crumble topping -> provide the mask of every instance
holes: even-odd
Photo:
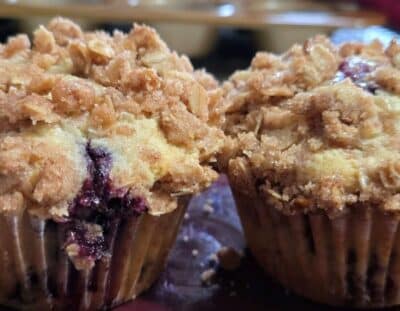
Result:
[[[171,51],[152,28],[136,24],[128,34],[116,31],[111,35],[101,31],[84,32],[70,20],[55,17],[47,26],[41,26],[33,32],[32,43],[26,34],[13,37],[0,47],[0,212],[17,213],[25,209],[40,216],[65,224],[67,233],[65,249],[78,268],[90,268],[107,250],[104,239],[113,218],[134,216],[144,212],[159,216],[176,208],[178,196],[195,193],[208,186],[218,175],[211,167],[223,142],[223,132],[216,127],[222,123],[221,91],[215,79],[204,71],[194,71],[188,58]]]
[[[261,194],[268,202],[286,213],[309,212],[325,209],[331,217],[343,211],[348,207],[361,205],[365,202],[389,211],[399,211],[398,199],[400,188],[400,86],[400,45],[394,40],[386,50],[377,40],[370,44],[348,43],[338,47],[334,46],[324,36],[318,36],[300,45],[295,45],[283,55],[275,55],[263,52],[257,54],[248,69],[235,72],[223,86],[224,93],[223,108],[226,118],[223,128],[228,137],[220,157],[220,166],[228,172],[233,188],[249,196]]]
[[[28,205],[50,212],[48,217],[58,217],[65,214],[65,207],[60,211],[54,206],[65,206],[78,192],[87,176],[84,149],[89,140],[93,146],[103,147],[111,153],[112,161],[110,175],[116,187],[131,187],[149,198],[149,213],[161,214],[174,208],[172,204],[166,204],[167,211],[157,206],[152,209],[151,202],[172,193],[179,194],[196,192],[210,184],[217,175],[208,165],[221,145],[223,132],[210,125],[218,125],[223,120],[214,112],[221,96],[217,82],[204,71],[194,71],[188,59],[169,50],[167,46],[151,28],[136,24],[129,34],[116,31],[111,35],[101,31],[84,32],[71,21],[61,18],[55,18],[46,26],[40,26],[34,33],[32,43],[26,35],[17,35],[0,47],[0,173],[1,188],[0,199],[2,209],[13,209],[5,205],[12,194],[21,195]]]

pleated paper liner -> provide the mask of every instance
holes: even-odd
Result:
[[[111,255],[98,260],[92,270],[77,271],[62,248],[64,241],[63,227],[52,221],[39,219],[26,212],[20,215],[0,215],[0,304],[22,310],[96,310],[117,305],[134,298],[152,284],[162,270],[169,251],[174,242],[189,199],[185,198],[180,201],[179,207],[172,212],[157,217],[146,214],[136,217],[121,219],[115,224],[105,238],[109,239]]]
[[[350,208],[348,212],[336,218],[331,219],[322,212],[307,215],[303,214],[287,216],[266,204],[261,197],[251,198],[233,191],[248,244],[256,259],[266,272],[288,289],[299,295],[321,303],[340,306],[349,306],[365,308],[400,305],[400,215],[387,213],[366,205]]]

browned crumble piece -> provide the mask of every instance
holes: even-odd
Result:
[[[216,272],[215,270],[210,268],[202,272],[201,276],[201,280],[203,284],[208,285],[212,283],[215,278],[216,274]]]

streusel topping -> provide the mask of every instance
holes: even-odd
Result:
[[[59,220],[70,217],[73,200],[90,192],[93,198],[106,196],[110,200],[114,198],[107,193],[116,189],[121,200],[136,202],[133,196],[128,196],[128,192],[145,199],[145,204],[151,214],[159,215],[172,210],[176,207],[176,196],[197,192],[211,183],[217,175],[209,165],[222,144],[222,131],[213,126],[221,122],[219,114],[221,92],[216,81],[204,71],[194,71],[188,59],[169,50],[152,28],[136,25],[129,34],[116,31],[111,35],[101,31],[84,32],[71,21],[61,18],[55,18],[46,26],[41,26],[34,32],[32,42],[25,34],[12,37],[0,49],[0,210],[10,212],[28,208],[39,215]],[[91,153],[106,155],[107,165],[106,175],[100,169],[94,170],[95,177],[90,177]],[[98,190],[99,177],[104,179],[102,188]],[[95,186],[84,186],[90,182]],[[88,200],[89,194],[81,200]]]
[[[289,213],[314,211],[324,209],[333,216],[351,206],[358,206],[366,202],[388,211],[400,211],[400,45],[394,41],[386,50],[377,40],[370,44],[348,43],[338,47],[332,45],[327,38],[319,36],[309,40],[302,45],[295,45],[281,56],[260,52],[253,59],[250,68],[235,72],[224,85],[224,107],[226,114],[224,130],[229,135],[221,159],[222,166],[228,171],[233,187],[249,195],[260,193],[277,208]]]

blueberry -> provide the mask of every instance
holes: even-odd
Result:
[[[89,259],[99,259],[107,252],[108,248],[105,237],[110,229],[111,225],[117,220],[129,217],[137,217],[148,210],[146,200],[142,197],[133,194],[130,188],[114,188],[110,177],[110,173],[112,165],[112,155],[103,148],[97,147],[93,147],[90,142],[86,145],[87,163],[89,176],[84,182],[80,191],[69,207],[70,216],[65,223],[66,226],[65,247],[71,244],[75,244],[79,246],[79,256],[85,257]],[[93,228],[100,226],[103,234],[94,234]]]
[[[378,86],[375,82],[368,79],[368,74],[374,71],[376,67],[374,63],[362,59],[358,57],[351,57],[342,62],[339,67],[339,71],[336,76],[335,81],[340,81],[346,78],[350,78],[356,85],[374,94],[378,88]]]

